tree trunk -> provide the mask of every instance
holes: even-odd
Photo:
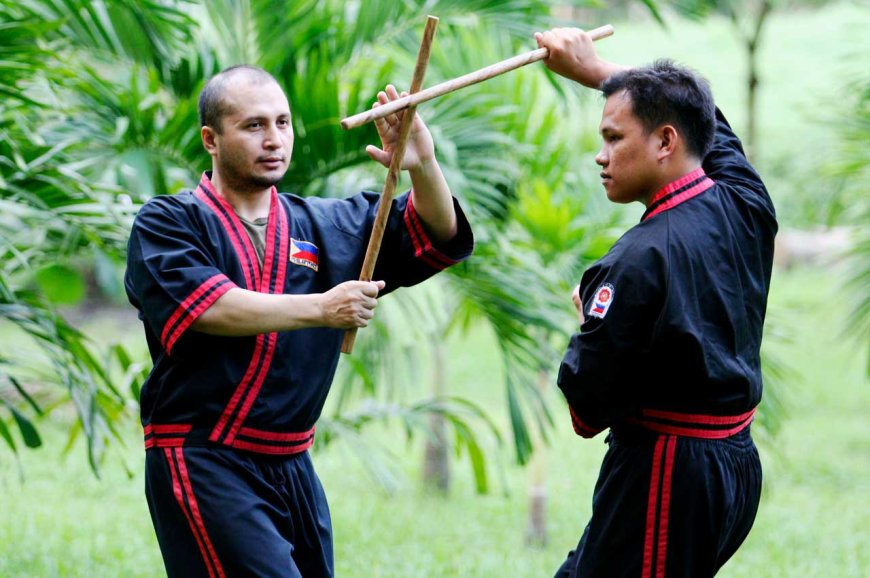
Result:
[[[758,51],[761,41],[761,36],[766,19],[772,9],[772,5],[769,0],[762,0],[754,22],[752,32],[745,38],[747,62],[747,127],[745,141],[747,156],[751,162],[755,162],[758,156],[757,121],[757,104],[758,88],[760,80],[758,61]]]
[[[534,445],[536,449],[531,459],[530,468],[529,508],[526,535],[526,545],[543,548],[547,545],[548,538],[547,531],[547,503],[548,499],[547,476],[547,448],[543,440],[537,439]],[[544,395],[549,383],[549,373],[544,369],[540,369],[538,375],[538,386]],[[534,433],[538,430],[533,429],[532,433],[537,438],[541,437]]]
[[[442,415],[437,413],[430,416],[430,434],[427,438],[424,452],[423,479],[424,486],[444,494],[448,493],[450,484],[450,472],[445,420]],[[441,343],[432,343],[432,349],[433,359],[432,392],[435,397],[440,397],[446,394],[446,380],[444,368],[444,360],[445,356],[444,347]]]

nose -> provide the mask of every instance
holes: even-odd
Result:
[[[278,129],[274,125],[270,125],[265,129],[263,141],[263,147],[269,150],[273,150],[281,148],[282,145]]]
[[[603,146],[596,155],[594,159],[595,163],[602,167],[606,167],[609,161],[607,155],[605,151]]]

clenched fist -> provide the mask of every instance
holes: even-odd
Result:
[[[377,305],[377,297],[379,293],[385,286],[385,281],[348,281],[338,285],[321,295],[320,304],[324,320],[324,325],[335,328],[348,329],[359,327],[366,327],[374,315],[374,310]]]

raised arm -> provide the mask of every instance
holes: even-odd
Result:
[[[434,242],[443,242],[451,239],[457,234],[457,220],[451,192],[435,156],[434,143],[430,132],[419,116],[415,116],[403,161],[402,169],[408,170],[412,183],[412,200],[415,209]],[[366,149],[371,158],[388,167],[398,135],[399,124],[406,111],[399,111],[375,122],[382,144],[383,149],[370,144]],[[399,92],[390,84],[386,90],[378,93],[378,102],[374,104],[375,107],[400,98]]]
[[[539,47],[549,49],[549,57],[543,61],[547,67],[558,74],[591,88],[598,89],[605,80],[615,73],[628,68],[624,66],[601,59],[596,52],[591,37],[584,31],[578,28],[556,28],[548,31],[535,33],[535,38]]]

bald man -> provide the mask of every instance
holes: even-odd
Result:
[[[366,326],[373,317],[378,298],[391,290],[420,282],[471,255],[473,239],[469,224],[449,189],[435,157],[432,136],[420,118],[415,117],[402,168],[409,172],[413,189],[394,200],[373,282],[358,281],[379,195],[367,191],[346,199],[306,198],[278,192],[276,186],[289,168],[294,140],[290,105],[279,83],[264,70],[250,66],[228,68],[208,81],[200,96],[201,140],[213,163],[195,189],[149,200],[138,214],[131,232],[125,286],[130,301],[140,314],[154,367],[140,395],[146,450],[146,497],[169,578],[260,577],[331,577],[334,573],[331,523],[326,498],[307,451],[313,442],[315,427],[336,370],[344,330]],[[400,112],[377,122],[382,148],[368,146],[369,156],[388,167],[402,117]],[[378,105],[400,98],[393,86],[378,94]]]

